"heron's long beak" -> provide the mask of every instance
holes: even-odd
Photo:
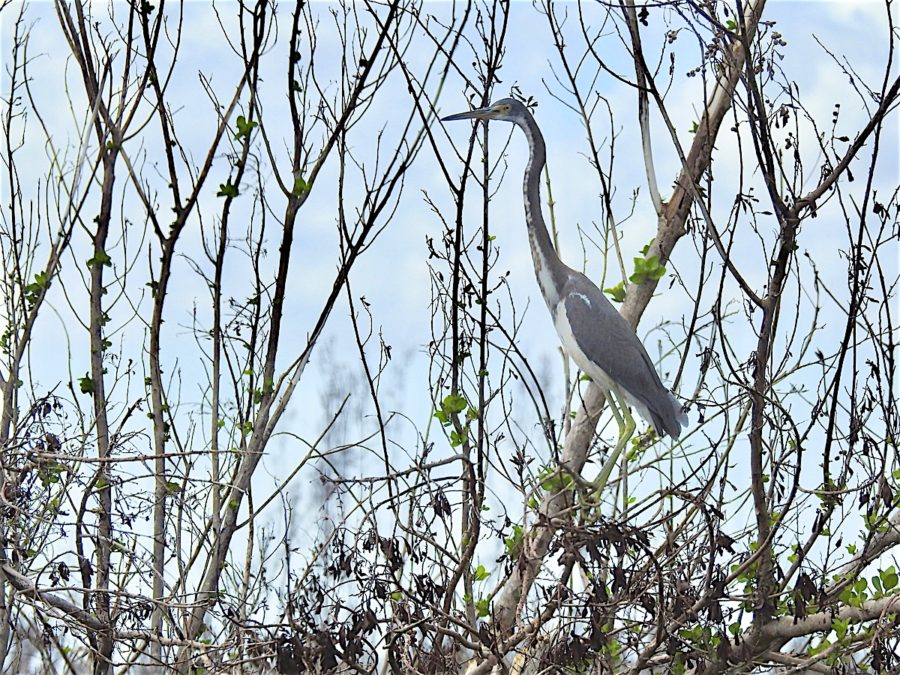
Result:
[[[490,119],[490,115],[493,110],[489,107],[484,108],[480,108],[447,116],[441,119],[441,121],[451,121],[467,119],[485,120]]]

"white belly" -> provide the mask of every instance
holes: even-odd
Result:
[[[603,370],[589,359],[579,346],[573,335],[572,330],[565,313],[563,303],[559,303],[554,312],[554,319],[555,327],[564,350],[582,371],[588,375],[605,391],[614,388],[615,384]]]

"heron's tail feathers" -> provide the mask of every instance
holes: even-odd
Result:
[[[651,409],[652,424],[658,435],[668,435],[677,440],[681,433],[682,428],[688,425],[688,416],[681,404],[669,391],[665,391],[665,397],[655,409]]]
[[[675,432],[671,434],[674,439],[676,439],[680,436],[681,428],[688,427],[689,419],[686,411],[680,402],[669,392],[668,396],[675,413],[675,420],[678,426]]]

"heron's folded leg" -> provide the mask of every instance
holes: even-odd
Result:
[[[607,404],[617,423],[619,431],[619,435],[616,445],[604,464],[594,484],[595,491],[594,495],[599,502],[600,495],[608,482],[612,470],[619,457],[636,429],[636,424],[619,391],[611,390],[607,392]]]
[[[624,427],[622,431],[622,438],[624,438],[624,442],[622,442],[622,449],[632,437],[636,429],[636,423],[630,411],[628,406],[619,392],[615,392],[617,402],[621,407],[624,423]]]

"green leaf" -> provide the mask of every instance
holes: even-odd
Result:
[[[442,410],[438,410],[434,413],[434,417],[444,426],[447,426],[450,422],[449,416]]]
[[[473,580],[477,582],[482,581],[488,578],[490,574],[482,564],[479,564],[473,574]]]
[[[172,481],[167,481],[165,485],[167,492],[172,493],[179,493],[181,490],[181,486],[178,482]]]
[[[481,618],[487,617],[490,613],[490,598],[483,598],[476,601],[475,606],[476,612],[478,617]]]
[[[647,257],[634,257],[634,263],[635,267],[634,272],[629,278],[632,283],[641,284],[649,280],[659,280],[665,273],[665,266],[660,264],[658,256],[653,256]]]
[[[442,406],[442,410],[450,414],[457,414],[463,411],[467,406],[467,402],[463,396],[456,394],[450,394],[443,399]]]
[[[620,282],[620,283],[614,286],[604,289],[605,293],[611,296],[612,300],[619,303],[623,302],[626,296],[624,282]]]
[[[522,526],[518,525],[513,525],[513,531],[511,536],[504,538],[504,542],[507,554],[512,558],[517,558],[522,547],[524,536],[524,531]]]
[[[294,180],[294,184],[292,189],[291,194],[298,197],[302,197],[306,195],[310,190],[310,186],[301,176],[297,176]]]
[[[48,485],[58,483],[60,480],[58,473],[52,472],[53,473],[41,472],[40,477],[42,483],[44,487],[47,487]]]
[[[98,478],[98,479],[95,484],[96,489],[102,489],[108,486],[110,484],[103,478]]]
[[[883,587],[887,591],[889,591],[896,587],[898,583],[898,573],[894,565],[879,573]]]
[[[79,386],[81,393],[88,394],[92,394],[94,390],[94,384],[92,378],[87,374],[83,377],[78,379]]]
[[[832,627],[835,632],[840,640],[843,640],[847,633],[849,625],[849,620],[844,620],[837,618],[835,618],[832,623]]]
[[[692,124],[691,128],[689,130],[690,133],[695,134],[699,128],[699,126],[695,120]]]
[[[565,472],[559,471],[551,467],[545,467],[538,475],[538,480],[542,489],[550,493],[558,493],[572,486],[573,482],[572,476]]]
[[[233,198],[238,196],[239,192],[237,186],[232,185],[230,177],[226,183],[220,184],[220,188],[216,196],[219,197]]]
[[[733,32],[736,30],[737,26],[736,22],[730,19],[725,22],[725,26],[727,30]]]
[[[31,304],[35,304],[39,299],[43,291],[47,289],[50,284],[50,280],[46,272],[41,272],[35,275],[33,283],[28,284],[25,288],[26,300]]]
[[[258,123],[254,121],[249,121],[242,115],[238,116],[236,121],[237,131],[234,136],[235,140],[242,138],[249,137],[253,129],[258,126]]]
[[[455,431],[457,430],[452,430],[450,434],[450,443],[451,447],[457,447],[466,443],[468,439],[468,432],[464,429],[460,432]]]
[[[851,588],[844,588],[840,594],[839,599],[842,604],[849,605],[851,602],[851,597],[853,594]]]
[[[102,266],[111,266],[111,259],[105,251],[99,249],[95,251],[94,256],[86,261],[87,267]]]

